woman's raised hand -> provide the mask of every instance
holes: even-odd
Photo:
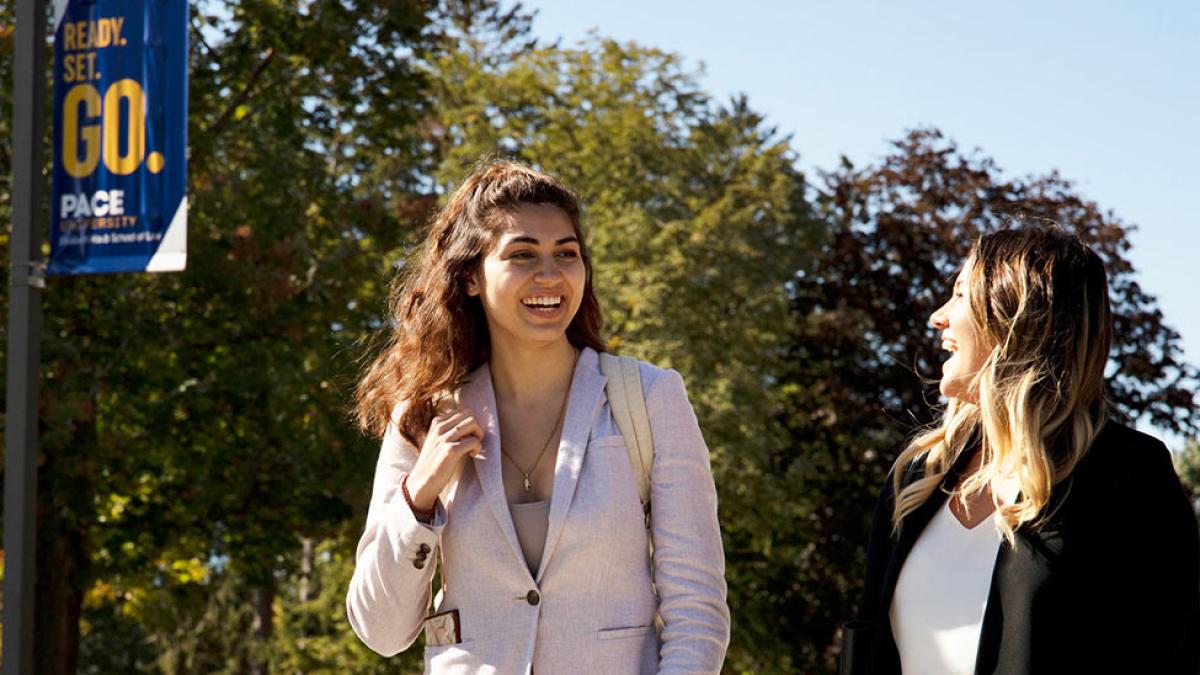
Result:
[[[446,413],[439,413],[432,420],[416,462],[407,480],[407,487],[414,506],[421,511],[428,511],[433,509],[438,496],[453,477],[467,456],[478,457],[482,450],[483,429],[469,409],[462,408]]]

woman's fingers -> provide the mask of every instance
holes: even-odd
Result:
[[[456,425],[463,421],[467,416],[460,412],[455,412],[450,414],[436,416],[431,425],[431,429],[434,435],[445,438],[449,436],[450,432],[454,429]]]
[[[482,449],[482,445],[480,439],[474,436],[466,436],[461,439],[450,444],[450,448],[453,453],[459,456],[464,456],[468,455],[474,457],[478,456]]]
[[[444,414],[440,413],[433,418],[421,451],[408,479],[412,497],[422,506],[432,501],[442,490],[466,457],[481,457],[484,431],[472,411],[464,408]]]
[[[478,439],[482,439],[484,435],[483,429],[473,414],[466,414],[465,419],[457,423],[455,426],[456,439],[461,439],[468,436],[472,436]]]
[[[475,418],[473,414],[468,411],[459,411],[452,415],[438,421],[435,425],[436,434],[448,442],[456,441],[466,436],[474,436],[482,438],[484,434],[482,427]]]
[[[449,456],[460,457],[467,455],[479,458],[482,448],[481,443],[485,432],[471,410],[463,408],[436,416],[431,423],[430,436],[425,449],[434,455],[440,456],[444,453]],[[442,452],[437,452],[438,445],[443,448]]]

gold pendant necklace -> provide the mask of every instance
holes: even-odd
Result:
[[[534,463],[528,470],[523,469],[510,454],[501,445],[501,452],[517,469],[522,476],[522,485],[525,492],[529,493],[532,487],[531,476],[532,472],[537,468],[549,447],[551,441],[562,423],[570,387],[570,384],[568,387],[568,394],[564,395],[564,399],[561,411],[558,419],[545,442],[542,449]]]
[[[537,467],[546,453],[553,439],[564,421],[566,408],[570,391],[573,381],[574,369],[572,369],[571,377],[563,397],[558,418],[533,465],[527,470],[523,469],[509,453],[501,445],[501,452],[517,469],[522,476],[522,486],[527,495],[532,489],[531,474]]]

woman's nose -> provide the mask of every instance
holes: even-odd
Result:
[[[948,327],[947,317],[944,305],[933,312],[930,318],[930,323],[935,329],[943,330]]]
[[[558,280],[559,270],[554,260],[553,256],[547,256],[540,259],[534,278],[535,281],[544,281],[549,282]]]

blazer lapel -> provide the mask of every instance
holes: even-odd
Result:
[[[516,535],[503,484],[502,475],[499,422],[493,384],[488,364],[484,364],[472,376],[460,391],[460,403],[473,412],[484,431],[482,446],[483,459],[473,459],[475,471],[486,500],[493,513],[503,535],[508,542],[517,561],[522,569],[528,569]]]
[[[600,371],[598,354],[590,348],[584,348],[578,358],[571,388],[556,460],[547,534],[540,565],[535,579],[540,582],[563,528],[573,497],[582,467],[588,440],[602,401],[602,395],[607,379]]]
[[[977,645],[975,673],[992,673],[998,661],[1003,620],[1000,584],[1002,578],[1013,565],[1007,542],[1001,541],[994,565],[984,612],[981,622],[979,640]]]
[[[952,490],[977,450],[978,445],[960,455],[943,478],[939,486],[921,506],[907,516],[902,522],[887,566],[882,590],[880,611],[882,617],[888,617],[892,600],[899,574],[907,557],[924,529],[945,503],[948,497],[948,491]],[[920,475],[924,475],[924,465],[920,470]]]
[[[892,553],[887,565],[882,590],[881,598],[880,617],[888,618],[891,604],[899,574],[909,553],[922,532],[947,499],[946,493],[940,488],[933,492],[925,502],[902,521]]]

